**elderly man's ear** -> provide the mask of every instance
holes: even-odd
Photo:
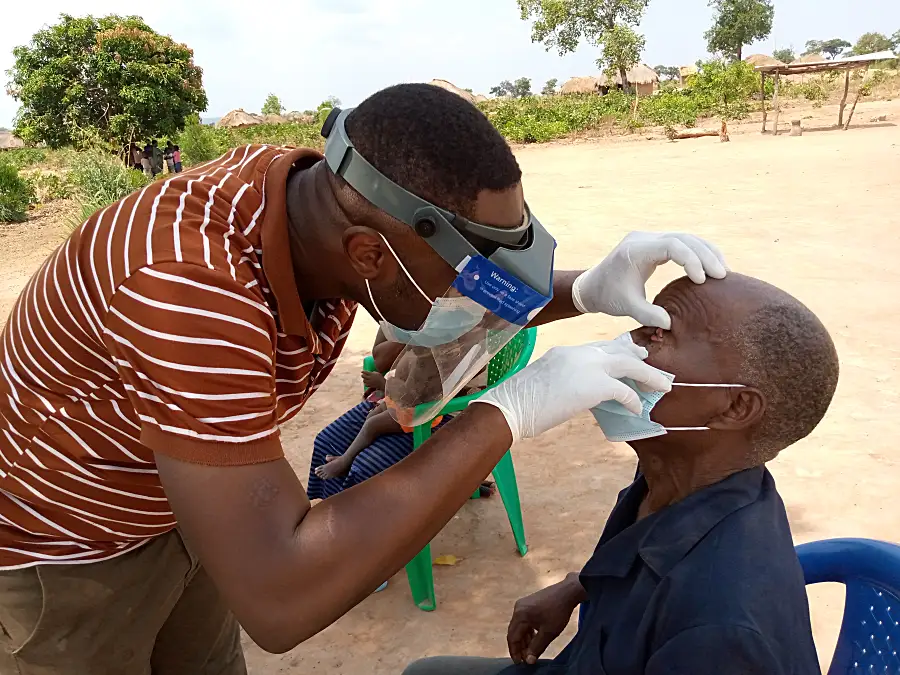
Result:
[[[724,390],[723,394],[730,399],[730,404],[718,415],[712,418],[707,424],[710,429],[723,430],[740,430],[755,426],[762,418],[768,405],[765,395],[759,390],[753,387],[744,387]]]

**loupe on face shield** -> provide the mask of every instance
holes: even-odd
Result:
[[[343,179],[368,201],[397,220],[410,226],[445,261],[458,272],[441,305],[463,317],[481,316],[475,325],[463,333],[448,330],[446,343],[410,344],[405,348],[386,377],[386,400],[392,415],[404,426],[423,424],[439,414],[442,407],[551,300],[555,241],[526,206],[522,225],[512,228],[495,227],[474,222],[432,204],[407,191],[382,174],[357,152],[347,134],[344,123],[352,111],[335,108],[323,126],[322,134],[326,138],[325,159],[332,172]],[[448,316],[430,316],[430,320],[443,327]],[[433,330],[429,334],[442,334]]]

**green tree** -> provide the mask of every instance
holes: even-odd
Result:
[[[900,29],[893,34],[891,38],[892,48],[895,53],[900,53]]]
[[[777,49],[773,52],[773,57],[778,60],[786,64],[788,64],[796,60],[796,56],[794,51],[792,47],[783,48]]]
[[[545,96],[555,95],[557,89],[558,79],[556,78],[552,78],[547,81],[542,89],[541,94]]]
[[[13,48],[14,64],[9,71],[8,93],[21,103],[15,122],[15,133],[27,142],[42,142],[51,147],[89,145],[98,140],[120,148],[129,142],[173,135],[183,128],[186,116],[206,110],[207,99],[202,83],[202,70],[193,63],[193,53],[188,47],[156,33],[139,17],[108,16],[100,18],[89,16],[77,18],[63,13],[58,24],[44,28],[35,34],[29,44]]]
[[[759,77],[751,65],[739,59],[727,65],[723,60],[712,60],[698,64],[699,71],[693,82],[693,90],[702,109],[710,110],[724,119],[738,119],[746,116],[749,111],[749,104],[751,97],[759,87]]]
[[[841,55],[845,49],[851,47],[851,43],[838,38],[834,38],[829,40],[811,40],[806,43],[806,48],[803,55],[821,53],[830,59],[834,59]]]
[[[653,69],[661,79],[668,80],[673,80],[680,79],[680,74],[681,72],[679,67],[658,65]]]
[[[634,30],[640,23],[649,0],[517,0],[522,20],[532,19],[532,41],[543,43],[548,50],[555,49],[562,55],[573,52],[582,40],[602,49],[601,56],[597,61],[598,67],[605,71],[613,70],[619,74],[623,87],[627,87],[627,71],[638,63],[645,39]]]
[[[279,98],[271,92],[267,97],[262,107],[261,112],[264,115],[279,115],[284,111],[284,107],[281,103]]]
[[[332,109],[341,105],[341,101],[338,97],[331,95],[326,100],[319,104],[315,113],[317,115],[319,123],[323,124],[332,110]]]
[[[727,57],[738,61],[742,60],[743,46],[768,37],[771,32],[774,15],[772,0],[710,0],[710,6],[716,9],[713,26],[704,34],[710,52],[723,54]]]
[[[531,79],[523,77],[512,82],[508,80],[504,80],[498,85],[489,89],[492,96],[507,96],[513,98],[524,98],[532,96],[531,85]]]
[[[893,51],[893,45],[891,40],[883,34],[875,32],[870,32],[862,35],[853,47],[852,54],[857,56],[885,51]]]

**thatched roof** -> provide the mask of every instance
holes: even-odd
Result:
[[[823,54],[819,53],[811,53],[802,56],[798,58],[791,62],[792,64],[807,63],[816,63],[828,60]]]
[[[783,66],[785,64],[774,57],[762,54],[755,54],[745,58],[744,61],[748,63],[755,68],[759,66]]]
[[[297,111],[292,111],[284,114],[288,121],[303,124],[311,124],[317,121],[316,115]]]
[[[429,84],[436,86],[456,94],[460,96],[471,103],[475,104],[475,96],[471,93],[463,89],[457,87],[448,81],[440,79],[434,79]]]
[[[597,76],[574,77],[565,82],[560,89],[562,94],[585,93],[599,93],[602,87],[610,87],[622,84],[620,76],[617,72],[612,80],[604,74]],[[630,84],[639,85],[653,84],[659,81],[659,75],[645,64],[640,64],[627,71],[626,76]]]
[[[12,149],[22,147],[24,146],[24,142],[19,138],[15,136],[10,131],[4,130],[0,132],[0,150]]]
[[[480,103],[485,102],[489,100],[488,97],[480,94],[474,96],[474,102],[476,103]]]
[[[560,91],[563,94],[599,93],[602,82],[600,78],[591,76],[571,78],[561,86]]]
[[[288,117],[280,115],[272,114],[261,115],[262,123],[267,124],[285,124],[291,121]]]
[[[683,79],[688,77],[699,73],[699,68],[695,65],[688,65],[686,66],[682,66],[679,68],[680,76]]]
[[[259,116],[246,112],[242,109],[236,109],[226,114],[216,122],[216,127],[243,127],[257,125],[263,122]]]

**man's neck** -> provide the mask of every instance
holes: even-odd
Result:
[[[291,255],[296,283],[302,301],[330,299],[342,297],[344,288],[340,274],[343,267],[337,259],[341,255],[340,221],[342,214],[330,190],[323,161],[307,169],[297,171],[289,176],[286,194],[290,239]]]
[[[681,432],[677,443],[669,434],[662,437],[635,442],[632,446],[639,458],[640,469],[647,482],[649,492],[641,506],[639,517],[644,517],[676,503],[697,492],[751,466],[750,457],[752,453],[749,445],[729,439],[725,442],[717,443],[707,439],[699,446],[692,443],[686,434],[699,432]]]

